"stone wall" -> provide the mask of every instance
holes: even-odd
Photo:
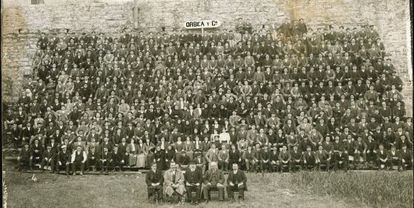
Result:
[[[2,60],[3,68],[2,72],[5,76],[2,82],[3,86],[10,82],[11,92],[6,92],[13,95],[21,89],[21,83],[24,73],[30,73],[31,67],[31,57],[35,50],[34,43],[38,31],[53,31],[58,32],[68,28],[74,32],[89,31],[93,30],[111,33],[117,33],[127,28],[133,28],[135,23],[138,28],[144,30],[159,30],[163,25],[168,30],[181,28],[183,23],[188,20],[215,19],[222,21],[222,28],[233,29],[235,24],[241,19],[250,22],[259,29],[263,25],[276,27],[283,22],[295,19],[302,18],[313,27],[325,26],[329,24],[351,26],[362,24],[372,24],[376,26],[388,52],[402,77],[407,80],[412,80],[410,58],[411,51],[410,42],[409,0],[47,0],[41,5],[30,5],[30,0],[4,0],[2,7],[2,17],[3,49]],[[138,13],[134,15],[134,9]],[[19,29],[22,34],[18,35]]]

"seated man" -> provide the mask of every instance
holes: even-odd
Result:
[[[102,152],[99,158],[99,162],[100,170],[101,173],[105,171],[105,174],[107,174],[109,169],[111,168],[112,160],[112,156],[110,152],[109,154],[109,149],[106,147],[103,148],[103,154]]]
[[[81,146],[77,146],[76,150],[73,152],[71,160],[72,165],[73,175],[76,175],[76,170],[79,169],[80,169],[80,175],[83,175],[84,170],[84,166],[87,159],[87,155],[85,151],[83,151]]]
[[[18,157],[18,164],[19,162],[18,169],[19,171],[31,169],[31,153],[28,142],[23,145],[25,146],[23,147]]]
[[[146,175],[146,181],[148,193],[148,198],[149,198],[151,202],[156,202],[158,203],[162,199],[163,181],[164,179],[160,170],[157,169],[157,165],[158,164],[154,163],[151,165],[151,169]]]
[[[43,157],[41,165],[42,171],[46,170],[44,169],[51,170],[53,173],[55,169],[55,160],[56,156],[54,152],[52,151],[52,147],[48,145],[46,151],[43,152]]]
[[[321,144],[318,148],[318,150],[315,154],[317,167],[318,167],[318,170],[321,170],[321,166],[325,165],[324,166],[326,167],[326,171],[329,171],[330,167],[330,163],[331,157],[327,151],[323,149],[323,147]]]
[[[118,145],[115,145],[112,154],[112,162],[111,166],[112,166],[114,172],[118,167],[121,172],[123,169],[124,164],[125,166],[124,154],[120,151],[118,149]]]
[[[293,149],[291,153],[291,168],[293,168],[293,171],[300,170],[302,169],[302,152],[299,151],[297,145],[293,146]]]
[[[69,170],[71,159],[71,154],[67,151],[67,147],[68,146],[64,145],[61,147],[62,149],[58,154],[57,165],[56,170],[58,175],[60,171],[60,169],[64,168],[65,170],[65,174],[67,175],[69,174]]]
[[[314,169],[316,164],[316,160],[315,155],[310,146],[307,146],[306,148],[306,152],[304,152],[303,157],[304,168],[308,170],[310,170]]]
[[[185,187],[184,184],[184,175],[182,171],[178,168],[176,163],[173,160],[170,164],[170,169],[166,170],[164,174],[164,192],[167,197],[171,198],[175,195],[178,195],[178,198],[181,204],[182,203],[184,202]]]
[[[32,170],[33,166],[39,166],[40,169],[41,167],[42,158],[43,150],[42,145],[41,145],[39,140],[35,138],[34,143],[31,147],[31,165],[30,167]]]
[[[401,161],[398,153],[397,152],[396,147],[394,146],[392,146],[390,151],[389,152],[388,159],[389,157],[389,168],[392,170],[394,170],[394,166],[398,166],[397,167],[398,170],[401,165]]]
[[[97,158],[98,156],[97,151],[95,146],[93,146],[89,149],[88,153],[87,168],[85,168],[89,171],[90,171],[92,167],[92,171],[96,171],[96,168],[98,164],[97,162]]]
[[[250,146],[248,146],[246,151],[244,152],[243,157],[245,161],[246,171],[252,171],[256,170],[256,166],[258,162],[258,158],[256,156],[256,151],[251,149],[253,148]]]
[[[378,169],[381,170],[388,168],[389,163],[388,159],[388,155],[385,149],[383,144],[380,144],[379,146],[379,150],[377,152],[377,161]]]
[[[279,167],[279,155],[277,151],[277,147],[272,147],[271,150],[270,163],[270,167],[272,172],[277,172]]]
[[[218,169],[218,165],[217,162],[211,162],[209,168],[206,172],[204,176],[203,191],[204,199],[206,200],[206,204],[209,200],[209,194],[210,190],[217,189],[219,193],[219,200],[222,201],[224,200],[224,181],[225,181],[223,172],[222,171]]]
[[[401,161],[401,165],[400,170],[402,170],[411,169],[413,165],[413,154],[412,156],[413,152],[408,150],[406,145],[404,144],[401,149],[399,154]]]
[[[241,169],[240,171],[237,163],[233,163],[232,167],[232,171],[229,172],[228,180],[227,181],[228,185],[227,190],[229,198],[231,198],[234,202],[234,192],[239,192],[239,199],[245,200],[244,199],[244,191],[247,191],[247,184],[246,186],[247,179],[243,171]]]
[[[198,204],[200,196],[201,192],[202,176],[202,170],[197,168],[196,163],[194,162],[190,162],[189,167],[186,171],[184,175],[185,180],[185,184],[187,195],[187,199],[194,204]],[[195,192],[196,194],[194,198],[192,196],[192,192]]]
[[[270,168],[271,154],[269,151],[267,146],[265,145],[264,145],[260,153],[260,170],[262,173],[266,172],[270,172]]]
[[[283,168],[287,166],[289,173],[291,169],[291,156],[289,152],[287,150],[287,146],[284,145],[282,148],[282,149],[279,154],[279,159],[278,157],[280,164],[280,172],[283,172]]]

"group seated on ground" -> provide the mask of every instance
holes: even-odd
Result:
[[[12,148],[19,150],[19,169],[30,169],[37,167],[54,171],[65,170],[66,174],[98,169],[105,172],[111,169],[149,168],[149,164],[155,162],[160,170],[168,170],[171,160],[183,166],[196,159],[207,169],[208,163],[217,162],[221,170],[229,170],[229,164],[238,163],[243,170],[267,172],[306,169],[342,170],[353,169],[393,169],[396,165],[399,170],[412,168],[413,127],[411,117],[407,117],[401,92],[403,84],[386,53],[378,34],[372,26],[349,28],[329,26],[312,30],[301,20],[293,23],[285,23],[276,30],[264,29],[243,34],[225,30],[202,34],[189,32],[131,32],[115,37],[103,33],[63,34],[42,34],[37,43],[38,49],[33,58],[33,74],[18,101],[5,107],[4,122],[5,142]]]

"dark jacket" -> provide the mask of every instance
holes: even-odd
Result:
[[[151,186],[151,183],[160,183],[161,187],[163,183],[163,176],[161,172],[161,171],[156,170],[158,171],[154,172],[152,170],[148,172],[147,171],[146,178],[146,184],[149,186]]]
[[[191,184],[200,183],[201,186],[202,180],[202,173],[199,169],[195,169],[195,171],[192,171],[188,168],[185,173],[184,175],[186,184],[187,182]]]
[[[243,182],[245,189],[246,192],[247,190],[247,180],[246,176],[244,172],[240,170],[239,169],[236,173],[236,174],[232,171],[229,172],[229,175],[227,181],[228,185],[231,181],[233,184],[237,184]]]

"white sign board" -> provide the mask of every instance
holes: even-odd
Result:
[[[196,29],[211,28],[215,28],[219,27],[221,23],[219,21],[215,20],[202,20],[198,21],[186,21],[184,25],[185,28],[188,29]]]

